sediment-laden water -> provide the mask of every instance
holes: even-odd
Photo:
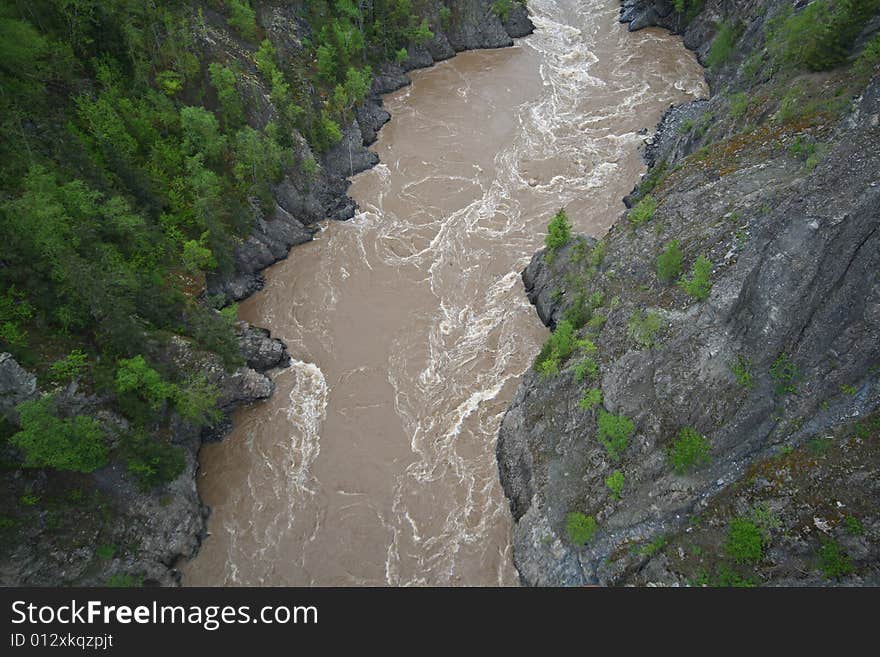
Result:
[[[202,448],[199,489],[212,511],[208,536],[198,556],[183,568],[185,585],[509,585],[518,581],[511,560],[509,512],[498,481],[493,445],[501,418],[519,380],[547,335],[524,296],[519,273],[542,242],[548,219],[564,205],[577,230],[601,236],[623,209],[620,201],[644,170],[638,151],[641,129],[652,129],[668,105],[703,95],[702,69],[677,38],[656,29],[630,34],[618,22],[617,0],[529,0],[536,32],[507,50],[469,52],[412,75],[413,85],[384,99],[393,117],[374,145],[382,164],[356,177],[350,192],[362,210],[351,222],[327,224],[316,238],[267,271],[267,287],[241,305],[240,315],[287,341],[295,363],[275,376],[277,391],[270,401],[236,412],[234,432],[223,442]]]

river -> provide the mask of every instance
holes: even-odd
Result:
[[[236,412],[231,436],[201,450],[200,494],[212,510],[208,535],[197,557],[182,567],[185,585],[516,585],[510,545],[511,518],[498,479],[494,447],[501,416],[547,334],[525,297],[519,273],[542,242],[548,219],[564,205],[577,230],[601,236],[623,211],[621,200],[644,170],[638,147],[669,105],[706,94],[701,67],[676,37],[655,29],[630,34],[618,21],[617,0],[530,0],[536,32],[507,49],[467,52],[411,75],[414,84],[384,98],[392,117],[374,146],[382,163],[355,177],[350,193],[361,209],[352,221],[326,223],[318,236],[266,271],[267,287],[241,304],[240,316],[285,340],[294,359],[292,366],[273,375],[278,389],[269,401]]]

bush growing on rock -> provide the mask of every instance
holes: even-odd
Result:
[[[652,195],[647,195],[638,202],[630,211],[628,217],[631,224],[636,227],[643,225],[653,218],[658,205],[657,201]]]
[[[677,474],[682,475],[693,469],[709,462],[709,455],[710,445],[707,439],[691,427],[683,427],[679,433],[677,438],[669,449],[667,455],[670,463]]]
[[[603,398],[601,389],[593,388],[584,393],[583,397],[579,401],[579,407],[582,409],[591,411],[598,406],[602,404]]]
[[[680,248],[680,242],[677,240],[672,240],[667,244],[665,250],[656,258],[656,269],[658,277],[662,282],[667,283],[671,282],[678,278],[681,273],[683,254]]]
[[[693,266],[689,277],[684,277],[679,281],[679,285],[684,292],[693,298],[699,301],[707,299],[710,293],[712,287],[711,276],[713,266],[711,261],[707,258],[703,256],[699,256]]]
[[[545,238],[545,244],[548,256],[551,260],[556,251],[568,244],[571,239],[571,233],[572,227],[570,222],[564,209],[560,209],[548,224],[548,233]]]
[[[796,390],[796,382],[800,374],[799,370],[788,354],[782,353],[777,358],[771,366],[770,373],[771,378],[775,383],[775,389],[778,394],[793,394]]]
[[[618,461],[628,446],[629,441],[635,430],[634,423],[627,417],[623,415],[615,415],[600,408],[598,418],[597,440],[605,447],[609,457],[614,461]]]
[[[838,579],[853,572],[854,568],[849,557],[837,541],[829,538],[823,537],[821,541],[821,546],[818,552],[819,568],[828,579]]]
[[[760,561],[763,555],[764,534],[756,524],[749,520],[742,518],[733,518],[729,524],[725,548],[726,553],[738,563],[756,563]]]
[[[663,322],[661,316],[656,313],[642,310],[633,312],[627,323],[627,330],[629,337],[635,341],[638,345],[644,348],[651,348],[655,343],[656,334],[663,328]]]
[[[616,499],[620,499],[622,490],[625,482],[625,478],[623,474],[620,470],[614,470],[605,480],[605,485],[611,492],[612,496]]]
[[[53,397],[47,396],[40,399],[25,401],[17,406],[21,429],[10,438],[10,442],[24,452],[26,467],[47,467],[78,472],[91,472],[107,463],[108,451],[103,431],[95,418],[85,415],[77,415],[70,419],[60,419],[52,409]]]
[[[594,517],[585,515],[579,512],[571,512],[567,515],[566,522],[566,531],[570,541],[574,544],[580,546],[584,545],[592,539],[597,529],[597,523]]]
[[[854,42],[861,32],[865,22],[880,6],[880,0],[815,0],[794,15],[789,11],[777,20],[769,40],[771,51],[778,62],[785,65],[819,71],[832,69],[845,61]]]

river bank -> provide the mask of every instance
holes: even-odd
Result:
[[[862,146],[878,143],[876,63],[859,54],[877,32],[877,18],[856,24],[848,58],[822,74],[779,66],[772,53],[793,23],[789,2],[704,2],[687,22],[668,2],[624,2],[622,16],[634,29],[655,24],[684,31],[684,42],[706,63],[712,98],[669,110],[647,148],[650,172],[625,200],[630,209],[599,243],[578,237],[548,257],[538,252],[522,277],[542,320],[553,328],[566,321],[583,343],[549,377],[530,370],[503,420],[498,443],[499,471],[515,518],[514,557],[522,582],[533,585],[864,585],[878,582],[877,508],[864,502],[877,498],[878,317],[877,251],[878,183],[877,149]]]

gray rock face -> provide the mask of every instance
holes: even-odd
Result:
[[[285,343],[277,338],[272,338],[268,329],[252,326],[246,322],[240,321],[236,325],[236,331],[239,347],[249,368],[262,372],[280,366],[287,366],[290,360]]]
[[[14,409],[17,404],[37,396],[37,381],[36,376],[21,367],[9,353],[0,353],[0,415],[11,421],[15,421],[16,415]]]
[[[819,538],[792,540],[799,514],[829,515],[822,501],[853,493],[842,504],[854,510],[860,498],[872,499],[878,456],[868,442],[852,441],[852,422],[869,422],[880,405],[880,185],[880,80],[876,76],[837,123],[818,126],[828,150],[813,170],[787,148],[796,137],[758,129],[741,148],[737,136],[743,128],[729,113],[727,96],[743,87],[739,64],[761,40],[761,30],[783,3],[770,1],[745,5],[708,1],[704,12],[688,28],[688,35],[714,34],[707,25],[720,19],[750,21],[733,61],[713,74],[713,98],[671,110],[664,118],[646,153],[652,164],[666,163],[668,175],[652,193],[660,202],[651,224],[635,229],[622,219],[604,239],[607,254],[595,271],[563,249],[549,263],[538,253],[522,275],[529,296],[543,322],[552,327],[573,303],[568,281],[581,279],[585,293],[604,295],[602,329],[586,329],[597,346],[598,379],[575,382],[572,359],[559,375],[546,379],[528,371],[502,423],[497,448],[500,477],[514,516],[514,560],[526,584],[681,584],[689,536],[710,535],[721,555],[728,518],[751,513],[758,502],[790,524],[768,552],[765,583],[809,585],[828,580],[815,573]],[[706,301],[694,301],[678,287],[658,281],[655,260],[673,238],[680,241],[686,273],[699,255],[712,261],[712,290]],[[578,405],[586,388],[601,388],[605,411],[630,417],[635,427],[621,460],[613,460],[597,438],[597,412]],[[691,427],[710,441],[710,463],[681,475],[673,472],[666,453],[682,427]],[[835,441],[831,458],[840,465],[820,466],[801,478],[793,464],[776,483],[780,457],[794,450],[793,463],[811,456],[806,441]],[[873,540],[848,548],[857,572],[839,581],[858,585],[875,580],[880,557]],[[566,515],[573,510],[594,516],[600,529],[584,548],[572,545],[565,532]],[[705,142],[698,129],[680,129],[687,120],[699,124],[702,115],[711,115],[713,148],[690,155]],[[617,469],[626,477],[622,500],[613,498],[604,480]],[[745,388],[731,371],[736,362],[745,362],[751,379]],[[660,554],[645,548],[658,538],[679,548]],[[790,387],[781,392],[778,363],[789,363]],[[646,313],[653,319],[648,339],[636,340]],[[707,530],[687,523],[696,514],[713,518]],[[827,530],[844,546],[847,533],[831,524]],[[746,474],[763,468],[770,474],[764,484]],[[641,7],[659,3],[624,3],[625,12]],[[871,511],[864,511],[866,527],[878,524]]]

